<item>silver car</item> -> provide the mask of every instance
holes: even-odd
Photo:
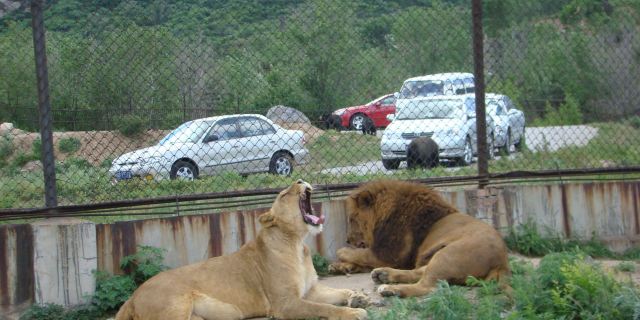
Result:
[[[508,96],[500,94],[486,93],[486,113],[494,120],[495,126],[495,147],[500,148],[501,152],[507,155],[511,153],[513,145],[517,151],[521,150],[524,141],[525,121],[524,113],[520,110],[516,109],[514,104]]]
[[[262,115],[248,114],[246,115],[228,115],[194,120],[184,123],[163,138],[157,145],[127,153],[114,160],[109,171],[115,181],[126,180],[140,177],[148,180],[175,179],[192,180],[201,176],[215,174],[222,171],[233,171],[243,174],[265,172],[281,175],[290,175],[295,164],[304,164],[309,152],[304,146],[304,136],[302,131],[284,129]]]
[[[456,160],[463,165],[469,165],[473,160],[473,156],[477,154],[477,142],[475,104],[475,99],[473,95],[458,95],[456,96],[435,96],[423,99],[408,107],[403,109],[394,117],[392,122],[384,131],[381,141],[381,153],[383,165],[386,169],[397,169],[401,161],[406,160],[407,148],[413,138],[424,136],[430,137],[439,145],[439,155],[440,159]],[[493,120],[487,116],[487,140],[490,158],[493,158],[494,144],[494,127]]]

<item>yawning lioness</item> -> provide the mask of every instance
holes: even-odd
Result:
[[[320,317],[331,319],[366,319],[366,310],[355,307],[366,306],[366,296],[347,289],[332,289],[319,284],[309,251],[303,242],[305,235],[321,233],[324,217],[313,214],[310,202],[312,187],[301,179],[279,193],[270,210],[259,217],[262,227],[256,239],[246,244],[238,251],[230,255],[212,258],[202,262],[163,272],[150,279],[140,286],[118,312],[115,320],[134,319],[174,320],[183,319],[242,319],[263,316],[292,319]],[[336,306],[345,304],[353,308]]]

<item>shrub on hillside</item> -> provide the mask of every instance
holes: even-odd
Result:
[[[142,117],[135,115],[125,115],[119,119],[119,121],[116,125],[117,130],[123,135],[127,137],[133,137],[141,133],[145,130],[145,121]]]
[[[64,138],[59,141],[58,143],[58,147],[61,152],[69,154],[78,151],[80,148],[81,144],[80,140],[74,137],[67,137],[69,138]]]

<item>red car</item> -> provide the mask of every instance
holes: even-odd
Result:
[[[332,114],[340,117],[342,127],[360,131],[363,129],[363,124],[369,119],[371,120],[376,128],[381,127],[385,127],[390,123],[385,116],[395,113],[395,98],[393,94],[388,94],[377,98],[370,102],[364,105],[344,108],[335,110]]]

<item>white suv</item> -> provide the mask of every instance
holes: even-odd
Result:
[[[406,107],[411,107],[427,97],[438,95],[463,95],[469,93],[473,93],[475,89],[473,73],[455,73],[440,73],[410,78],[405,80],[400,90],[396,95],[396,114],[400,110]]]
[[[475,104],[475,96],[471,95],[435,96],[422,99],[410,108],[404,108],[397,113],[388,127],[384,130],[381,141],[381,153],[383,165],[387,169],[397,169],[401,161],[406,160],[407,148],[410,142],[416,137],[431,137],[439,146],[439,158],[455,160],[464,165],[470,164],[473,160],[473,156],[477,154],[477,142]],[[487,139],[490,159],[494,154],[494,124],[492,118],[487,116]]]

